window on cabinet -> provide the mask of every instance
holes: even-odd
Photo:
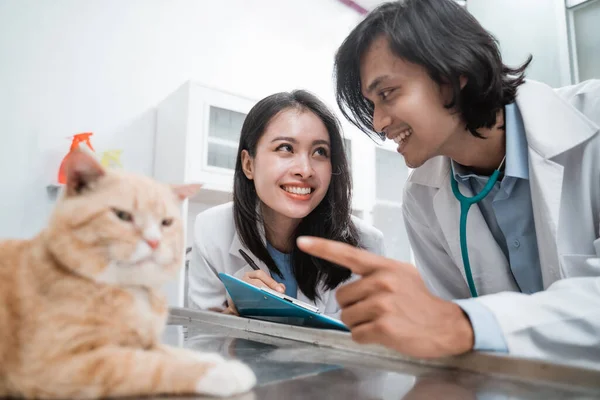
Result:
[[[233,170],[235,166],[240,133],[246,114],[213,106],[210,106],[209,119],[207,158],[207,165],[210,166]]]
[[[571,3],[573,6],[568,12],[570,29],[571,45],[571,59],[573,68],[574,82],[580,82],[595,78],[600,78],[600,30],[598,22],[600,19],[600,0],[588,0],[586,1],[572,1],[567,3],[568,7]]]
[[[207,165],[217,167],[234,170],[235,169],[235,165],[237,153],[237,142],[235,148],[229,144],[225,143],[213,142],[211,143],[209,142],[207,158]]]

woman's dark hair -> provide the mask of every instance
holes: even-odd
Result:
[[[314,113],[322,121],[328,131],[330,142],[330,158],[332,166],[332,177],[325,197],[315,209],[301,221],[294,234],[294,247],[291,254],[292,262],[292,270],[300,289],[309,299],[314,300],[318,297],[317,287],[321,283],[325,289],[333,289],[351,276],[351,272],[329,262],[309,255],[299,250],[295,240],[298,236],[307,235],[327,238],[358,246],[358,236],[356,228],[351,220],[351,179],[343,143],[339,121],[326,105],[313,95],[303,89],[271,95],[258,102],[249,112],[242,126],[234,177],[233,207],[235,226],[242,243],[257,257],[268,266],[269,270],[281,276],[281,272],[269,254],[262,240],[258,224],[264,223],[260,214],[259,201],[253,181],[248,179],[242,169],[242,151],[246,149],[252,158],[256,156],[257,143],[264,133],[269,123],[281,112],[289,109]]]
[[[383,139],[383,135],[373,130],[373,104],[361,95],[360,60],[376,38],[385,37],[393,54],[404,60],[424,67],[433,81],[439,85],[446,83],[451,85],[453,92],[452,100],[444,106],[460,114],[468,130],[476,137],[482,137],[476,129],[493,127],[496,122],[496,114],[499,109],[515,100],[517,88],[524,80],[524,71],[531,61],[531,54],[524,64],[516,68],[511,68],[503,64],[497,41],[469,12],[452,0],[407,0],[385,3],[373,10],[348,36],[337,51],[335,59],[336,100],[344,116],[361,130],[373,138]],[[461,91],[460,76],[467,77],[467,83]]]

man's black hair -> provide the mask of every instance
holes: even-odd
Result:
[[[361,91],[360,68],[361,58],[375,40],[381,37],[386,38],[392,52],[403,60],[422,66],[437,85],[448,84],[452,87],[452,99],[444,106],[460,114],[467,128],[474,136],[481,137],[477,130],[481,128],[490,128],[495,125],[497,111],[507,104],[514,102],[518,86],[524,82],[524,71],[531,61],[531,56],[519,67],[511,68],[503,64],[497,41],[468,11],[452,0],[407,0],[385,3],[373,10],[349,35],[337,51],[335,60],[336,100],[344,116],[357,127],[372,137],[383,139],[383,134],[373,131],[373,104],[363,96]],[[468,79],[466,84],[461,90],[460,77]]]

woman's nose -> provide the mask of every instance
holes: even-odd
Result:
[[[312,165],[309,156],[298,155],[294,161],[294,165],[292,169],[292,173],[297,176],[299,176],[303,178],[307,178],[311,176],[313,171]]]

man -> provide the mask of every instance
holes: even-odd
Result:
[[[529,60],[516,69],[503,65],[497,43],[466,10],[450,0],[409,0],[384,4],[369,14],[349,35],[336,54],[337,100],[346,118],[370,135],[395,141],[407,165],[414,169],[405,186],[403,209],[405,223],[419,272],[408,264],[384,258],[321,239],[303,237],[297,242],[303,251],[348,267],[364,277],[339,289],[337,297],[342,309],[341,320],[349,326],[357,342],[382,344],[414,357],[436,357],[459,354],[473,349],[508,353],[512,355],[578,362],[590,366],[600,363],[600,180],[600,81],[590,81],[574,86],[554,90],[543,84],[523,79]],[[461,217],[469,216],[461,229]]]

